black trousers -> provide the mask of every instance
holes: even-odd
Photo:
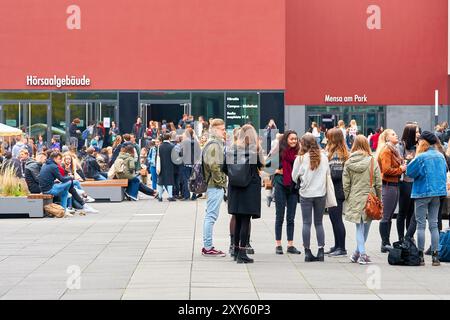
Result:
[[[243,248],[247,247],[248,243],[248,240],[250,236],[250,223],[251,215],[243,214],[237,214],[233,216],[235,216],[236,222],[234,236],[234,244],[236,248],[239,247]]]
[[[154,190],[145,185],[141,182],[139,184],[139,191],[145,194],[150,196],[154,196],[155,192]]]
[[[334,236],[335,244],[334,248],[339,249],[346,250],[345,242],[346,232],[345,227],[343,221],[343,204],[344,200],[337,200],[338,207],[328,208],[329,216],[332,224]]]
[[[399,210],[398,215],[396,221],[397,230],[399,239],[403,239],[405,232],[405,222],[406,224],[406,230],[408,230],[412,219],[414,215],[414,199],[411,198],[411,194],[413,182],[407,182],[401,181],[399,184],[399,193],[400,191],[399,200]]]
[[[84,201],[73,186],[69,189],[69,192],[72,196],[72,207],[75,209],[82,209],[84,205]]]

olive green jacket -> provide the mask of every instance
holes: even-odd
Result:
[[[225,188],[227,187],[227,177],[223,170],[224,158],[224,154],[223,141],[216,137],[212,136],[203,150],[203,165],[205,177],[208,181],[208,187]]]
[[[351,154],[349,158],[344,164],[343,179],[343,187],[345,198],[343,209],[346,220],[355,223],[361,223],[361,217],[364,223],[369,221],[369,220],[364,211],[370,189],[370,173],[371,159],[374,159],[373,191],[381,200],[382,192],[382,183],[380,171],[377,161],[371,156],[367,156],[360,152],[356,152]]]
[[[131,155],[128,153],[121,152],[118,157],[117,159],[122,159],[124,163],[124,172],[120,173],[117,173],[118,180],[119,179],[132,179],[136,176],[135,171],[135,158]]]

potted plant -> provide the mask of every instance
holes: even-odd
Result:
[[[10,167],[7,167],[0,171],[0,215],[18,215],[16,214],[24,215],[24,214],[30,217],[43,217],[43,201],[40,199],[28,199],[29,191],[27,185],[24,179],[21,179],[16,176],[14,168]]]

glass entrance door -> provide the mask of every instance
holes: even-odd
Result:
[[[0,118],[2,122],[9,126],[19,128],[29,136],[36,139],[41,134],[46,141],[51,132],[51,127],[48,126],[48,120],[47,116],[49,108],[49,104],[45,103],[17,102],[18,103],[2,104]]]
[[[73,102],[68,104],[68,109],[69,119],[67,119],[67,123],[71,123],[76,118],[80,119],[80,122],[78,126],[79,130],[82,132],[91,124],[97,124],[102,121],[106,131],[106,135],[108,132],[108,130],[112,121],[117,121],[118,113],[118,108],[117,103],[97,101],[89,101],[87,102]]]

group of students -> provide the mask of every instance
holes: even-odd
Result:
[[[409,237],[412,241],[417,229],[417,244],[422,265],[425,264],[424,254],[431,254],[433,267],[440,265],[438,250],[439,232],[442,228],[442,217],[447,209],[447,175],[450,158],[450,150],[445,151],[438,137],[433,132],[421,131],[417,123],[408,123],[405,127],[401,140],[392,129],[384,130],[379,134],[376,153],[372,151],[367,138],[359,133],[353,139],[349,150],[342,128],[336,127],[327,131],[327,144],[322,150],[317,139],[311,132],[299,137],[295,131],[289,130],[279,136],[267,158],[261,156],[259,140],[253,127],[246,125],[236,131],[234,143],[231,147],[223,144],[225,127],[223,121],[216,119],[211,124],[211,139],[204,150],[205,177],[210,177],[207,194],[208,198],[204,223],[202,255],[225,257],[224,252],[215,248],[212,241],[212,230],[219,213],[220,205],[227,187],[228,212],[233,216],[230,222],[230,252],[238,263],[250,263],[254,261],[247,256],[255,250],[249,245],[251,220],[261,216],[261,172],[271,166],[276,165],[272,178],[276,208],[275,237],[275,254],[283,254],[282,237],[283,224],[286,217],[287,246],[286,252],[292,254],[302,253],[294,245],[294,229],[297,204],[300,203],[302,215],[302,238],[306,262],[325,261],[325,255],[332,257],[347,256],[345,226],[342,218],[356,225],[356,248],[349,258],[352,262],[364,265],[372,263],[365,246],[372,221],[365,212],[369,192],[375,194],[383,203],[383,217],[379,225],[382,253],[387,252],[391,245],[390,238],[393,215],[398,203],[397,229],[399,241]],[[227,183],[227,175],[233,162],[224,162],[220,155],[248,147],[252,152],[244,151],[246,163],[249,167],[248,184],[244,186],[234,185],[231,180]],[[322,218],[327,209],[332,224],[335,244],[325,253],[325,235]],[[316,230],[318,251],[315,256],[311,251],[311,230],[313,223]],[[425,253],[425,233],[427,217],[431,236],[431,246]],[[328,204],[329,191],[334,190],[335,204]],[[247,161],[252,156],[257,161]],[[328,188],[331,180],[333,189]]]
[[[194,165],[201,160],[203,173],[208,186],[206,193],[207,199],[203,231],[202,255],[207,256],[225,256],[224,252],[213,246],[213,227],[218,217],[222,201],[226,200],[230,216],[230,253],[238,263],[250,263],[254,261],[247,255],[255,252],[250,244],[251,220],[261,217],[261,176],[263,171],[270,172],[274,191],[276,217],[275,228],[275,254],[284,254],[282,243],[282,229],[286,218],[287,252],[294,255],[302,252],[294,246],[294,229],[297,204],[300,203],[302,215],[302,239],[306,262],[325,261],[325,255],[332,257],[347,256],[346,233],[343,217],[356,225],[356,249],[351,256],[351,262],[366,264],[371,262],[365,247],[370,228],[371,220],[364,211],[369,193],[375,193],[383,202],[383,217],[379,225],[382,252],[389,251],[392,220],[397,204],[399,208],[396,226],[399,240],[413,237],[417,230],[417,245],[424,264],[425,234],[427,216],[432,240],[428,253],[432,255],[432,265],[439,265],[438,248],[439,232],[442,228],[442,218],[447,210],[447,173],[450,163],[450,148],[446,151],[435,133],[421,131],[417,123],[407,123],[400,140],[392,129],[387,129],[378,134],[377,151],[373,152],[366,137],[359,134],[353,137],[350,149],[345,136],[351,131],[338,127],[327,130],[325,147],[321,149],[320,142],[314,134],[308,133],[300,137],[291,129],[277,136],[267,157],[263,155],[261,141],[253,125],[247,124],[234,130],[231,141],[227,137],[224,120],[210,119],[207,132],[208,138],[206,144],[200,141],[191,123],[180,122],[181,136],[174,132],[166,132],[149,141],[142,149],[135,134],[115,135],[113,145],[101,151],[96,147],[63,147],[63,154],[56,148],[50,149],[44,148],[33,157],[21,137],[17,139],[13,152],[7,152],[1,159],[2,170],[13,167],[18,177],[25,179],[31,192],[51,194],[60,201],[69,216],[74,209],[96,211],[86,203],[94,201],[83,190],[80,182],[86,180],[129,179],[126,195],[130,200],[138,200],[139,191],[162,201],[163,192],[168,192],[168,201],[196,199],[202,195],[191,193],[188,185]],[[331,220],[335,244],[325,253],[325,235],[322,218],[327,209]],[[311,229],[313,224],[316,230],[318,251],[315,256],[311,250]],[[330,180],[333,185],[335,204],[331,205],[327,201]],[[148,186],[147,176],[151,176],[152,188]],[[235,167],[238,157],[242,168]]]

